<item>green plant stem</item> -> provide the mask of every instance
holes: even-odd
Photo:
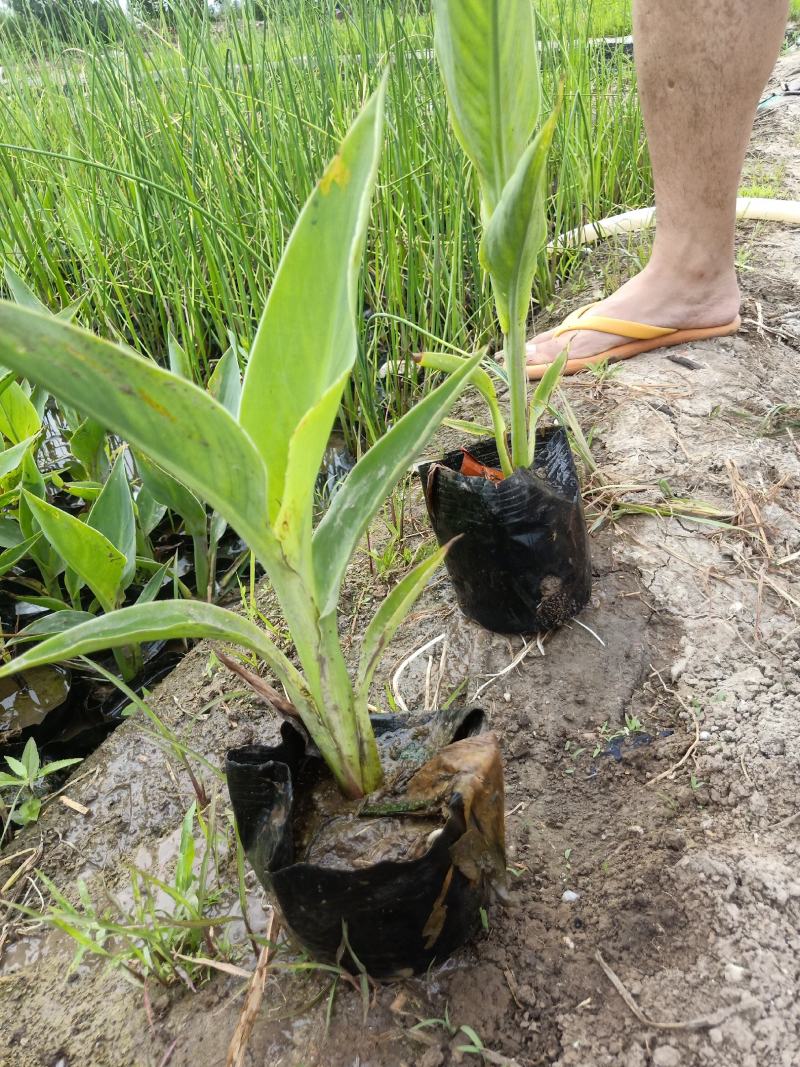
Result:
[[[525,346],[525,323],[512,321],[504,338],[504,348],[508,371],[508,379],[511,415],[511,457],[513,469],[528,466],[527,397],[527,390]]]
[[[211,578],[209,544],[207,536],[192,536],[195,571],[195,585],[198,598],[211,601],[213,591],[210,585]]]
[[[340,788],[350,797],[366,796],[381,785],[383,776],[376,742],[369,720],[366,700],[358,699],[354,691],[339,640],[336,616],[333,612],[319,621],[320,647],[320,662],[326,669],[322,675],[320,699],[325,705],[326,716],[331,725],[331,733],[340,759],[328,764],[335,771]]]

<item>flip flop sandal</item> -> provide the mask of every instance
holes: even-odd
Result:
[[[568,359],[564,371],[567,376],[603,362],[618,362],[655,349],[691,342],[732,335],[738,331],[741,321],[739,314],[728,324],[708,328],[680,329],[653,326],[631,321],[589,314],[597,304],[593,303],[579,308],[567,317],[553,332],[554,338],[573,331],[590,331],[622,336],[632,340],[591,356]],[[537,364],[527,364],[527,376],[529,380],[539,380],[550,365],[549,363]]]

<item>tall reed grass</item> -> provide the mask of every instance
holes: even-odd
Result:
[[[353,391],[346,397],[343,424],[351,439],[373,440],[408,401],[415,386],[403,377],[378,378],[380,360],[402,357],[439,338],[465,349],[489,341],[493,330],[490,296],[477,261],[477,189],[448,126],[444,99],[432,54],[432,26],[426,5],[409,0],[354,0],[340,9],[332,0],[295,0],[270,7],[270,18],[258,22],[245,10],[218,23],[178,7],[174,24],[155,26],[117,18],[102,38],[86,30],[79,45],[64,46],[41,34],[9,33],[9,19],[0,30],[4,70],[0,98],[0,257],[11,264],[53,308],[83,297],[80,321],[163,362],[171,332],[191,355],[198,381],[233,338],[246,350],[289,229],[315,178],[387,64],[391,62],[387,138],[362,281],[362,348]],[[543,87],[548,108],[562,82],[565,100],[550,166],[550,215],[553,233],[651,200],[651,179],[630,59],[589,46],[586,0],[547,0],[541,7]],[[572,266],[568,254],[542,259],[534,290],[535,301],[544,301]]]

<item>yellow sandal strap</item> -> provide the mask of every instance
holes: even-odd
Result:
[[[589,331],[621,336],[634,340],[651,340],[675,333],[676,329],[648,325],[632,321],[613,318],[604,316],[587,314],[597,304],[590,304],[578,309],[566,318],[552,333],[555,338],[572,331]]]

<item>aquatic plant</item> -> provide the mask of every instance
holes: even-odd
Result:
[[[364,635],[359,664],[351,679],[336,628],[338,598],[347,565],[374,514],[447,413],[481,358],[478,352],[406,414],[357,462],[315,530],[313,526],[314,482],[357,352],[355,317],[357,280],[380,151],[386,79],[363,109],[302,210],[281,261],[250,352],[240,401],[233,412],[193,383],[119,346],[35,310],[0,301],[0,362],[102,424],[151,457],[169,475],[212,506],[244,538],[265,569],[279,601],[302,670],[254,623],[216,605],[175,599],[125,607],[70,627],[1,667],[0,675],[109,647],[171,637],[212,637],[241,644],[259,655],[285,688],[269,697],[282,712],[299,716],[346,796],[360,797],[381,784],[382,772],[367,705],[370,682],[384,648],[447,550],[441,549],[414,567],[382,602]]]

